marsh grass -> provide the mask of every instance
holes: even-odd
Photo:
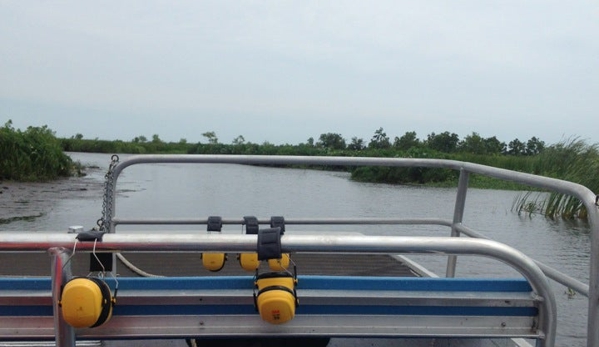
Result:
[[[595,192],[599,192],[599,150],[597,144],[591,145],[579,139],[572,139],[547,148],[544,152],[537,156],[533,162],[533,173],[577,183],[586,187]],[[538,194],[524,193],[516,199],[512,209],[519,213],[539,213],[551,218],[562,218],[567,219],[580,218],[584,219],[588,216],[586,209],[580,200],[572,196],[556,193],[550,193],[541,199]]]

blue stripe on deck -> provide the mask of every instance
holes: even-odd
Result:
[[[434,278],[377,277],[331,276],[299,276],[298,289],[347,290],[345,289],[362,290],[435,291],[482,292],[529,292],[533,289],[525,279],[490,279]],[[158,278],[118,278],[119,290],[190,290],[213,289],[252,289],[254,280],[253,276],[211,276],[207,277],[180,277]],[[0,290],[51,290],[51,278],[0,278]],[[114,288],[115,282],[113,278],[107,278],[107,282]]]
[[[531,287],[525,279],[477,279],[431,278],[366,277],[328,276],[300,276],[297,289],[343,290],[349,289],[360,290],[410,291],[473,292],[531,292]],[[301,295],[297,314],[324,315],[340,314],[345,315],[351,314],[402,315],[455,315],[506,316],[538,316],[538,309],[533,307],[483,307],[460,306],[454,307],[432,306],[322,305],[301,305]],[[254,281],[252,276],[212,276],[206,277],[138,278],[119,278],[119,290],[205,290],[232,289],[247,290],[250,299]],[[254,305],[120,305],[116,304],[113,315],[209,315],[256,314]],[[51,278],[0,278],[0,290],[28,290],[51,291]],[[52,307],[48,305],[3,305],[0,310],[0,316],[52,316]],[[107,279],[111,287],[114,288],[114,279]]]

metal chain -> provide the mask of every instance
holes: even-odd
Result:
[[[102,216],[97,222],[100,231],[110,232],[111,220],[113,213],[113,208],[112,204],[114,195],[114,181],[113,172],[115,168],[119,161],[119,156],[115,154],[116,155],[112,155],[110,164],[107,172],[105,175],[104,191],[102,207]]]

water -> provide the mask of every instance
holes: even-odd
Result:
[[[116,204],[119,218],[165,217],[186,218],[204,218],[213,215],[237,219],[250,214],[262,218],[279,215],[289,218],[317,217],[427,217],[452,218],[456,189],[413,187],[363,183],[350,181],[347,174],[321,171],[256,167],[237,165],[203,164],[205,165],[136,165],[126,169],[119,178]],[[584,282],[588,282],[588,267],[590,247],[589,227],[585,223],[557,222],[538,216],[519,216],[511,211],[512,203],[519,192],[469,189],[463,223],[491,238],[512,246],[535,258]],[[94,226],[101,214],[103,177],[111,155],[71,153],[72,157],[86,165],[95,165],[101,168],[90,170],[88,176],[78,181],[84,183],[85,190],[58,192],[47,213],[33,220],[19,220],[6,224],[0,224],[0,230],[54,231],[65,230],[71,225]],[[579,294],[569,299],[564,286],[553,284],[558,304],[558,332],[557,345],[584,346],[585,342],[587,312],[586,299]],[[512,276],[516,273],[499,262],[479,257],[459,257],[457,276],[472,276],[499,277]],[[448,228],[433,226],[355,226],[343,229],[370,234],[448,236]],[[444,274],[446,257],[437,256],[410,256],[439,274]],[[120,226],[117,230],[139,231],[151,229],[164,230],[166,227]],[[197,230],[198,226],[176,226],[167,228],[169,233],[179,230]],[[302,226],[287,226],[289,231],[306,229]],[[330,230],[334,227],[321,227],[320,230]],[[239,226],[224,226],[233,229]]]

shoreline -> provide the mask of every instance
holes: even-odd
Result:
[[[52,211],[55,202],[60,199],[88,199],[101,197],[103,192],[103,182],[93,178],[88,176],[64,178],[48,182],[27,182],[5,181],[0,181],[0,225],[5,225],[16,221],[32,219],[38,218]]]

